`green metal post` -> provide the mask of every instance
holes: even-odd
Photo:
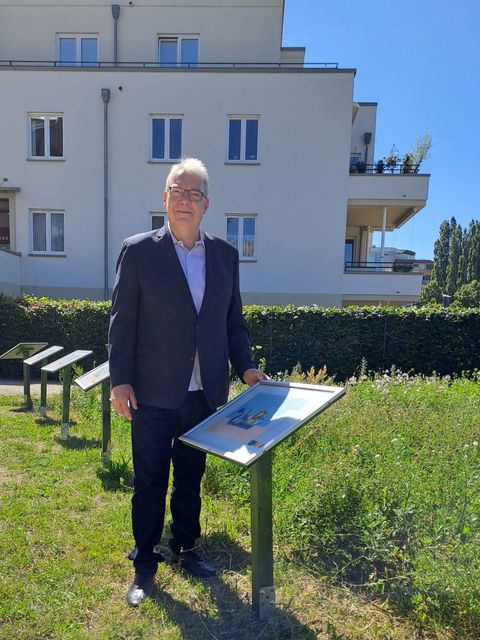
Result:
[[[110,380],[107,379],[102,382],[101,390],[102,402],[102,438],[101,461],[104,463],[111,459],[111,450],[112,446],[111,439],[111,418],[110,395]]]
[[[71,383],[71,365],[66,365],[63,370],[63,389],[62,412],[62,423],[61,432],[63,436],[68,436],[69,422],[70,397]]]
[[[46,417],[47,407],[47,388],[48,372],[41,370],[41,387],[40,410],[40,417]]]
[[[273,547],[272,524],[272,457],[271,452],[266,452],[251,468],[250,480],[251,492],[251,545],[252,567],[252,607],[261,620],[271,617],[275,612],[275,593],[273,577]]]
[[[24,392],[24,402],[27,408],[31,408],[32,404],[31,396],[30,391],[30,368],[28,364],[23,363],[23,370]]]

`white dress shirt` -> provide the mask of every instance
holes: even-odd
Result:
[[[177,256],[186,278],[197,313],[199,313],[203,300],[205,289],[205,279],[206,273],[205,252],[204,235],[202,230],[200,230],[200,238],[191,250],[185,247],[182,241],[176,239],[170,227],[169,222],[167,222],[168,229],[173,240]],[[188,391],[195,391],[203,389],[202,385],[199,361],[198,349],[197,349]]]

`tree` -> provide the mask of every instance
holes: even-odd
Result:
[[[470,282],[474,280],[480,280],[480,222],[472,220],[470,223],[468,232],[469,234],[468,253],[467,266],[467,277],[466,282]]]
[[[432,271],[432,281],[435,281],[441,289],[445,290],[446,286],[448,259],[449,260],[450,235],[451,231],[449,221],[446,220],[441,223],[440,227],[439,238],[435,241],[434,248],[434,263]],[[453,217],[452,220],[456,220]]]
[[[480,280],[474,280],[466,284],[465,284],[458,289],[455,294],[453,304],[454,307],[480,307]]]
[[[445,293],[448,295],[453,296],[458,286],[460,259],[462,247],[462,230],[453,217],[450,223],[450,237],[448,262],[446,272],[446,278]]]

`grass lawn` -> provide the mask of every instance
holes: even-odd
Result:
[[[480,381],[473,380],[412,379],[396,374],[349,385],[347,396],[277,449],[274,456],[274,524],[275,584],[279,615],[260,623],[250,610],[249,495],[248,472],[210,456],[204,486],[202,553],[221,570],[216,578],[203,581],[188,578],[167,562],[159,567],[155,596],[137,610],[126,607],[125,595],[133,574],[126,556],[132,545],[130,529],[130,503],[129,424],[121,418],[113,418],[113,463],[107,468],[100,466],[100,420],[97,393],[74,390],[71,411],[73,422],[68,439],[60,436],[60,399],[52,399],[47,420],[22,410],[21,397],[0,397],[0,639],[5,640],[110,640],[291,639],[349,640],[478,639],[480,633]]]

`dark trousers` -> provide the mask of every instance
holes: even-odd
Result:
[[[214,412],[206,401],[202,391],[188,392],[186,399],[178,409],[172,410],[143,405],[133,412],[131,427],[132,433],[132,450],[134,473],[134,493],[132,499],[132,523],[137,552],[134,562],[136,568],[142,570],[154,569],[161,557],[153,551],[161,538],[164,524],[166,498],[171,460],[173,467],[173,481],[170,503],[172,517],[171,532],[172,536],[171,545],[176,550],[192,548],[200,533],[199,517],[201,508],[200,485],[205,468],[206,454],[180,442],[178,437]]]

